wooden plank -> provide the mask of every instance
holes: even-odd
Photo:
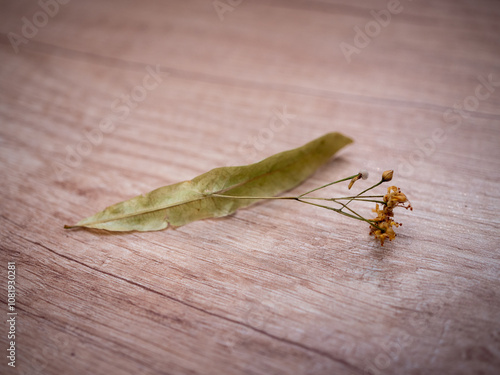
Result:
[[[34,1],[3,4],[0,51],[0,160],[2,165],[0,235],[1,279],[7,280],[7,262],[16,261],[16,369],[10,368],[6,357],[0,364],[3,374],[168,374],[471,374],[496,374],[500,368],[500,261],[498,242],[500,109],[498,47],[500,7],[493,1],[459,2],[401,1],[401,10],[348,62],[339,44],[354,44],[355,26],[364,29],[375,17],[369,12],[389,9],[387,1],[303,1],[242,2],[219,18],[212,1],[147,2],[89,1],[62,5],[16,53],[8,38],[10,31],[22,35],[22,16],[31,21],[41,6]],[[327,132],[340,130],[356,140],[294,192],[300,192],[367,168],[371,180],[357,182],[355,188],[368,187],[384,169],[395,169],[394,181],[410,198],[415,211],[399,213],[398,238],[382,248],[369,235],[367,226],[324,210],[291,202],[267,201],[223,219],[199,221],[177,229],[148,233],[113,234],[96,231],[65,231],[62,227],[114,203],[161,186],[191,178],[216,166],[246,164],[299,145]],[[8,294],[0,293],[3,318],[7,320]],[[273,127],[277,113],[288,119]],[[329,190],[333,194],[344,194],[345,186]],[[5,329],[1,347],[10,346]],[[359,208],[368,217],[372,206]]]

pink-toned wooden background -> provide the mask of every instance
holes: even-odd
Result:
[[[48,17],[36,1],[0,1],[0,161],[1,165],[0,276],[6,286],[8,261],[17,262],[17,297],[16,368],[7,367],[7,357],[0,358],[1,374],[497,374],[500,368],[500,256],[499,249],[500,3],[496,1],[403,1],[392,14],[394,1],[197,1],[73,1],[50,8]],[[356,140],[298,189],[297,193],[367,168],[372,179],[357,183],[358,190],[375,181],[384,169],[395,169],[394,181],[410,197],[415,211],[396,214],[403,223],[396,240],[381,248],[368,234],[367,226],[323,210],[280,201],[265,202],[227,218],[193,223],[175,230],[147,233],[110,234],[93,231],[65,231],[63,227],[118,201],[195,176],[217,166],[249,163],[302,144],[329,131],[342,131]],[[7,352],[7,290],[2,288],[0,347]],[[391,19],[381,26],[371,11]],[[36,21],[37,35],[22,24]],[[358,48],[347,59],[341,48]],[[286,121],[275,121],[276,113],[287,113]],[[371,37],[354,36],[364,29]],[[359,210],[370,216],[370,206]]]

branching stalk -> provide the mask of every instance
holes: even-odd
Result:
[[[211,194],[212,197],[235,199],[251,199],[260,200],[265,199],[288,200],[294,200],[299,202],[333,211],[347,217],[368,223],[371,229],[370,233],[380,240],[382,245],[386,239],[392,240],[395,236],[393,228],[400,225],[393,220],[393,211],[394,207],[401,206],[407,208],[412,209],[406,197],[399,189],[394,186],[390,187],[386,195],[365,195],[367,192],[392,179],[393,171],[385,171],[380,181],[356,195],[340,197],[315,197],[308,195],[312,193],[343,181],[350,181],[349,188],[358,180],[364,176],[362,172],[321,186],[306,192],[297,196],[279,196],[275,197],[265,196],[236,196],[221,194]],[[376,207],[373,211],[377,213],[376,219],[366,219],[347,205],[354,201],[376,203]],[[315,201],[332,202],[342,206],[337,208],[314,202]]]

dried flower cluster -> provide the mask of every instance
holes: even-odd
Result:
[[[402,224],[398,223],[393,219],[394,215],[394,210],[397,206],[412,210],[412,208],[406,196],[398,187],[394,186],[389,187],[386,195],[366,195],[367,192],[384,183],[392,180],[394,172],[393,170],[388,170],[382,173],[381,180],[372,186],[353,196],[333,198],[322,198],[309,196],[310,193],[344,181],[350,181],[347,189],[351,189],[355,182],[368,177],[368,172],[362,171],[357,174],[322,186],[307,192],[297,197],[277,197],[271,199],[294,199],[298,201],[319,207],[329,209],[348,217],[366,222],[370,224],[370,234],[380,241],[382,247],[386,239],[392,241],[396,236],[394,229]],[[378,216],[373,219],[367,219],[362,216],[352,209],[349,204],[354,201],[363,202],[375,202],[377,207],[373,210]],[[338,208],[319,204],[313,202],[319,200],[332,202],[341,206]]]
[[[405,194],[402,193],[400,189],[395,186],[392,186],[388,188],[387,194],[383,197],[384,204],[381,210],[378,202],[373,210],[378,216],[373,220],[376,224],[376,226],[370,226],[370,234],[373,235],[380,240],[382,247],[387,238],[391,241],[396,237],[393,227],[398,227],[403,224],[393,221],[394,212],[393,211],[395,207],[400,206],[412,210],[412,207]]]

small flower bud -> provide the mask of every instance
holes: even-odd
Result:
[[[351,180],[348,186],[349,191],[353,185],[356,181],[360,179],[360,174],[357,175],[353,178]]]
[[[365,180],[367,179],[369,175],[368,171],[364,170],[362,170],[358,173],[360,174],[362,179]]]
[[[388,170],[384,172],[383,171],[382,177],[382,181],[385,182],[391,181],[393,176],[393,170]]]

